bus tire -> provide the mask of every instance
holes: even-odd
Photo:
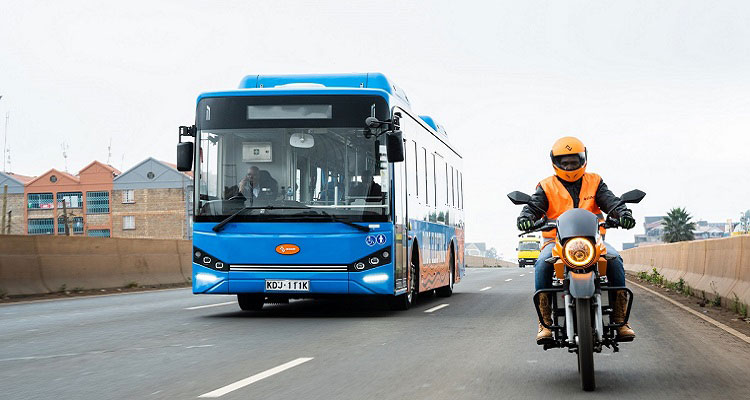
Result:
[[[410,263],[409,280],[407,292],[401,295],[392,297],[391,304],[391,308],[394,310],[407,310],[415,303],[418,293],[418,269],[415,263],[415,257],[418,264],[418,255],[414,254]]]
[[[241,309],[245,311],[258,311],[262,309],[264,305],[265,301],[265,296],[261,294],[237,294],[238,304]]]
[[[452,295],[455,278],[454,279],[455,267],[455,259],[452,249],[451,251],[451,255],[449,263],[449,285],[441,287],[436,289],[436,295],[440,297],[449,297]]]

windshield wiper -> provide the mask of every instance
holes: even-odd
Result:
[[[314,210],[320,213],[322,215],[329,217],[332,221],[342,223],[355,228],[361,231],[366,232],[370,232],[370,228],[367,226],[362,226],[345,220],[339,219],[336,215],[329,213],[324,210]]]
[[[227,223],[231,222],[234,218],[243,212],[249,210],[259,209],[266,210],[279,210],[298,209],[311,210],[311,207],[301,206],[272,206],[259,206],[258,207],[248,206],[242,208],[226,218],[213,227],[212,230],[217,233],[221,231]],[[370,232],[370,228],[366,226],[362,226],[339,218],[335,215],[329,213],[324,210],[313,210],[320,215],[328,217],[331,221],[345,224],[364,232]]]
[[[301,207],[279,206],[272,206],[258,206],[257,207],[251,206],[247,206],[242,208],[236,212],[226,218],[213,227],[212,230],[217,233],[221,231],[225,225],[233,220],[236,216],[245,211],[250,210],[258,209],[267,210],[278,209],[276,210],[285,209],[309,209],[309,207]]]

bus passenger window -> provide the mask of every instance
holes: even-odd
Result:
[[[430,187],[428,178],[429,174],[428,163],[426,149],[422,147],[422,159],[424,162],[424,176],[425,192],[424,190],[425,196],[425,204],[429,206],[429,197],[430,199],[428,188]]]
[[[418,154],[417,149],[417,142],[411,141],[414,146],[414,157],[411,162],[412,167],[414,172],[414,179],[413,183],[408,187],[414,190],[414,196],[419,197],[419,164],[417,154]],[[408,180],[411,181],[411,179]]]
[[[451,204],[454,208],[456,205],[456,182],[454,178],[453,177],[453,167],[451,167]]]

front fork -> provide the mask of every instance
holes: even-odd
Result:
[[[575,306],[573,297],[569,293],[564,295],[565,306],[566,324],[567,342],[570,344],[576,344],[575,340],[574,323],[568,323],[574,321],[573,317]],[[597,339],[597,343],[601,343],[603,340],[603,317],[602,310],[601,293],[597,292],[593,297],[594,315],[594,326]]]

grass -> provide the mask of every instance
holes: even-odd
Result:
[[[7,296],[8,292],[2,288],[0,288],[0,298],[5,298]]]
[[[676,282],[672,282],[667,280],[660,274],[656,268],[652,268],[651,274],[643,270],[636,275],[641,280],[669,289],[687,296],[692,296],[699,297],[697,293],[681,278]],[[721,298],[717,290],[714,282],[711,282],[711,288],[714,294],[710,300],[705,291],[700,291],[701,302],[701,306],[710,305],[716,307],[721,307],[722,303]],[[738,296],[733,293],[732,307],[731,308],[735,313],[745,318],[749,317],[748,312],[748,305],[741,302]]]
[[[748,318],[748,306],[740,301],[739,297],[734,293],[732,293],[733,297],[732,304],[732,308],[734,312],[738,314],[744,318]]]
[[[131,281],[127,283],[125,287],[128,288],[136,288],[138,287],[138,283],[134,281]]]

